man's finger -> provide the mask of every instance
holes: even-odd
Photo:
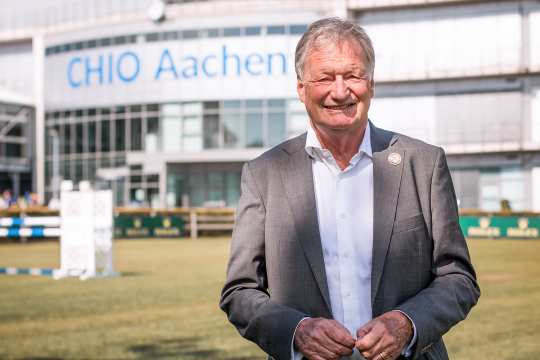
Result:
[[[330,320],[327,327],[325,329],[325,333],[335,342],[340,344],[345,347],[352,349],[355,347],[355,340],[348,330],[343,325],[338,322],[334,320]]]
[[[364,334],[364,335],[356,340],[356,347],[361,351],[369,350],[376,345],[384,334],[384,328],[379,323],[374,323],[369,329],[367,333],[359,330],[359,333]]]

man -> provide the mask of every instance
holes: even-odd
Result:
[[[454,191],[443,151],[431,145],[377,128],[368,121],[368,111],[374,92],[374,53],[370,40],[362,28],[346,20],[331,18],[314,22],[298,43],[296,53],[297,91],[310,117],[310,127],[307,133],[279,145],[244,166],[242,177],[242,194],[239,202],[226,283],[223,289],[220,306],[243,337],[255,342],[274,359],[339,359],[345,357],[384,360],[406,357],[424,359],[448,359],[442,337],[453,325],[464,319],[479,297],[479,290],[464,238],[460,230]]]

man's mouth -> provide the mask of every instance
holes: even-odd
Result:
[[[340,111],[352,108],[353,107],[357,104],[353,103],[348,103],[350,104],[334,105],[323,105],[325,109]]]

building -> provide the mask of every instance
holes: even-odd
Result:
[[[238,200],[241,165],[276,144],[307,129],[306,111],[295,95],[294,47],[310,22],[325,16],[346,16],[359,22],[372,37],[376,52],[376,94],[370,115],[375,124],[445,147],[461,207],[497,210],[502,199],[507,199],[515,210],[540,209],[540,5],[537,1],[377,0],[231,0],[187,1],[36,0],[17,4],[0,0],[0,66],[9,70],[0,74],[0,85],[31,98],[35,116],[35,190],[48,199],[54,191],[54,158],[58,158],[59,175],[65,179],[90,181],[97,187],[114,188],[116,205],[189,206],[234,206]],[[60,140],[58,157],[54,156],[52,142]]]

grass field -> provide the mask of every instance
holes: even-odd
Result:
[[[70,279],[57,281],[44,277],[20,276],[0,276],[0,359],[218,359],[239,360],[265,357],[256,347],[240,338],[217,306],[220,288],[223,282],[229,243],[227,239],[202,239],[197,241],[181,240],[115,241],[115,268],[122,273],[122,277],[85,281]],[[471,313],[469,319],[456,327],[445,337],[452,359],[540,359],[540,241],[500,241],[476,240],[469,243],[483,293],[479,304]],[[0,244],[0,266],[33,267],[59,267],[59,248],[56,242],[22,244]]]

